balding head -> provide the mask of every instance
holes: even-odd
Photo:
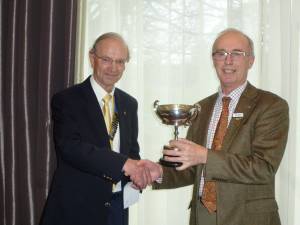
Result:
[[[241,31],[237,29],[233,28],[228,28],[220,32],[217,36],[217,38],[216,38],[212,47],[212,51],[213,53],[216,49],[216,44],[219,39],[223,36],[229,33],[236,33],[242,36],[247,40],[249,46],[250,52],[249,52],[253,57],[254,55],[254,45],[252,39],[247,35]]]
[[[90,51],[92,53],[94,53],[97,48],[96,48],[99,43],[101,43],[101,41],[108,39],[113,39],[121,41],[124,45],[127,51],[127,60],[126,58],[127,62],[128,62],[130,58],[130,54],[129,49],[127,44],[121,35],[117,33],[113,32],[107,32],[109,33],[105,33],[98,37],[95,41]]]

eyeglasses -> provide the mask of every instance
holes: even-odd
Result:
[[[237,50],[233,50],[232,52],[220,51],[216,51],[212,53],[212,55],[213,59],[219,61],[224,61],[228,55],[229,56],[230,56],[232,60],[240,60],[244,57],[252,55],[251,54],[246,52]]]
[[[104,65],[112,65],[114,63],[118,66],[122,67],[126,65],[124,64],[128,61],[125,59],[121,59],[113,60],[112,58],[105,56],[100,56],[95,53],[97,52],[93,52],[94,55],[102,61]]]

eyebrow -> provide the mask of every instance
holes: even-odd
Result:
[[[221,51],[228,52],[236,51],[247,52],[246,50],[240,49],[233,49],[230,51],[225,50],[227,49],[217,49],[213,52]]]

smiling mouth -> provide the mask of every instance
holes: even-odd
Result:
[[[236,70],[234,69],[223,69],[222,71],[226,74],[231,74],[236,72]]]
[[[107,77],[117,77],[119,75],[117,74],[106,74]]]

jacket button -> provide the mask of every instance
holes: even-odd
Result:
[[[107,208],[111,206],[112,205],[108,202],[105,202],[104,206]]]

